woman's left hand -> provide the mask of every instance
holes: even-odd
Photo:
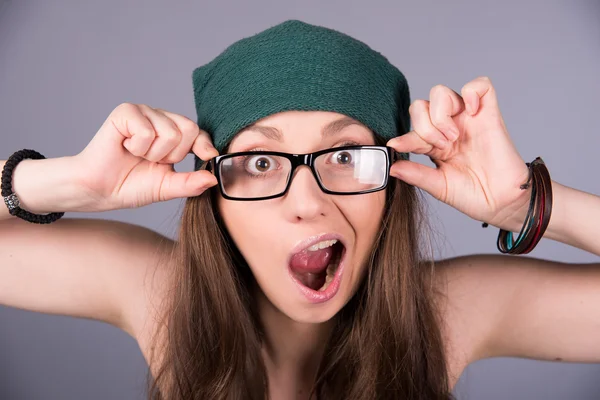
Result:
[[[397,161],[391,168],[391,175],[424,190],[437,199],[457,209],[472,218],[506,230],[511,228],[509,221],[526,214],[532,190],[519,189],[529,178],[529,169],[518,153],[510,138],[501,115],[492,83],[487,77],[480,77],[466,84],[459,95],[448,87],[440,85],[433,87],[430,93],[430,101],[418,100],[412,103],[409,109],[414,130],[390,140],[387,145],[399,152],[409,152],[428,155],[437,168],[406,160]]]

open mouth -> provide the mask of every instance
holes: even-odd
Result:
[[[336,274],[346,247],[337,239],[321,241],[293,255],[290,260],[289,265],[292,275],[298,283],[313,291],[320,292],[326,292],[334,280],[340,274]]]

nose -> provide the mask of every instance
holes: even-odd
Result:
[[[291,179],[291,185],[285,197],[285,205],[286,215],[291,221],[296,222],[303,220],[309,221],[325,215],[328,204],[325,193],[323,193],[311,171],[307,166],[298,167]]]

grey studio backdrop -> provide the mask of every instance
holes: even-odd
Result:
[[[501,109],[515,144],[526,161],[542,156],[556,182],[600,195],[598,168],[600,93],[600,1],[437,1],[268,1],[88,1],[14,0],[0,2],[0,160],[21,148],[34,148],[48,157],[72,156],[85,147],[112,109],[122,102],[144,103],[195,118],[190,74],[193,68],[210,60],[232,42],[290,18],[339,29],[364,41],[384,54],[408,76],[413,98],[427,98],[431,87],[440,83],[459,91],[463,84],[480,75],[490,76],[497,90]],[[119,330],[104,323],[0,307],[0,400],[67,399],[144,399],[147,367],[135,340]],[[600,399],[600,364],[570,364],[499,358],[475,362],[465,371],[455,390],[458,399]],[[497,228],[482,229],[481,224],[445,205],[429,199],[432,222],[438,235],[436,254],[441,258],[471,253],[496,253]],[[66,214],[70,217],[114,219],[145,226],[174,238],[182,202],[177,200],[133,210],[122,210],[98,214]],[[599,257],[551,240],[543,240],[530,256],[569,262],[597,262]],[[190,155],[175,169],[192,170],[193,160]],[[418,156],[413,159],[432,166],[428,159]],[[31,252],[36,253],[36,243],[31,242]]]

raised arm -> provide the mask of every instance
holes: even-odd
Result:
[[[165,275],[170,268],[168,255],[174,244],[170,239],[144,227],[109,220],[64,218],[47,225],[32,224],[10,215],[4,204],[0,204],[0,305],[38,312],[93,319],[109,323],[135,336],[148,312],[151,296],[160,294]],[[73,175],[71,157],[41,160],[24,160],[17,165],[13,174],[13,189],[19,196],[23,208],[35,213],[44,213],[52,211],[50,204],[62,204],[66,210],[93,209],[94,197],[82,192]],[[6,161],[0,161],[1,169]]]
[[[0,305],[51,314],[58,314],[99,320],[115,325],[136,338],[150,313],[159,306],[172,266],[173,241],[147,228],[115,221],[96,219],[74,219],[68,215],[50,224],[34,224],[9,215],[6,205],[0,202]],[[17,164],[12,175],[12,188],[19,198],[23,209],[38,214],[53,212],[94,212],[139,207],[155,202],[198,195],[217,181],[208,171],[176,172],[173,166],[191,152],[206,160],[217,154],[206,133],[200,131],[195,123],[184,117],[144,105],[122,104],[114,110],[86,148],[77,156],[37,160],[26,159]]]
[[[507,356],[553,361],[600,363],[600,261],[588,263],[568,263],[527,256],[477,254],[452,258],[438,263],[439,281],[445,294],[442,304],[449,326],[448,335],[455,348],[463,349],[463,354],[456,355],[458,364],[464,365],[483,358]],[[544,237],[574,246],[600,256],[600,227],[594,222],[600,220],[600,196],[570,188],[552,181],[555,205],[549,226]],[[521,218],[509,222],[509,229],[516,232],[522,224],[526,211],[522,211]]]

